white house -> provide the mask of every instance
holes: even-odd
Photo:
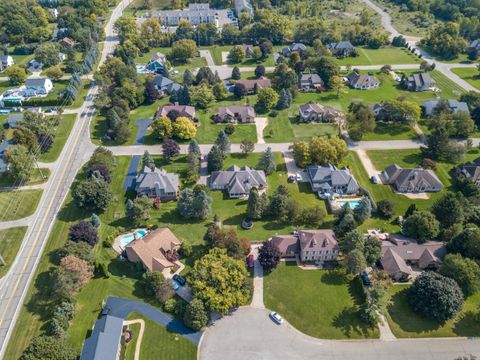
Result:
[[[26,80],[24,94],[25,97],[48,95],[53,88],[53,84],[51,80],[45,76],[41,78],[29,78]]]

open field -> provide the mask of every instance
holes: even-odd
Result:
[[[246,67],[254,67],[258,65],[262,65],[266,67],[269,66],[275,66],[274,54],[280,51],[284,47],[280,46],[274,46],[272,54],[269,54],[265,61],[257,63],[254,59],[247,57],[240,63],[236,64],[232,63],[227,63],[231,66]],[[222,52],[229,52],[234,45],[230,45],[222,46],[214,45],[210,47],[205,47],[206,50],[207,48],[210,52],[216,65],[223,65],[222,58]]]
[[[55,130],[55,136],[54,141],[51,148],[46,152],[39,155],[39,161],[44,162],[53,162],[57,159],[61,152],[69,136],[76,119],[77,114],[69,114],[65,115],[62,115],[63,120],[60,123]]]
[[[311,336],[326,339],[354,339],[375,338],[379,337],[378,329],[365,326],[359,316],[359,307],[365,300],[359,279],[352,279],[346,275],[343,270],[303,270],[296,266],[296,262],[281,262],[278,267],[264,278],[264,300],[267,308],[277,311],[293,326],[300,331]]]
[[[411,308],[408,302],[407,292],[410,285],[393,285],[388,290],[388,294],[392,303],[388,308],[388,313],[387,318],[391,329],[395,336],[402,338],[435,337],[450,337],[455,336],[476,337],[480,332],[480,323],[475,320],[479,315],[480,297],[480,293],[475,294],[466,299],[463,309],[454,319],[448,321],[444,324],[439,324],[433,320],[426,319],[415,313]]]
[[[413,64],[418,63],[419,65],[422,60],[405,48],[387,47],[376,49],[372,49],[360,47],[356,47],[357,52],[359,53],[359,57],[349,57],[342,59],[334,59],[339,65],[343,66],[352,65],[350,66],[363,65],[382,65]]]
[[[480,75],[479,71],[475,68],[451,68],[452,72],[459,76],[470,84],[478,89],[480,89]]]
[[[20,219],[32,215],[35,211],[43,191],[42,190],[35,190],[20,190],[0,192],[0,215],[1,213],[0,221],[7,221]]]
[[[4,261],[5,261],[6,265],[0,265],[0,278],[4,276],[7,272],[13,262],[20,247],[23,239],[27,230],[27,227],[16,227],[4,230],[0,230],[0,254]]]

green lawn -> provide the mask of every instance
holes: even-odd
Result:
[[[240,63],[236,64],[230,63],[228,64],[232,66],[245,67],[255,67],[258,65],[262,65],[266,67],[269,66],[275,66],[274,53],[279,51],[284,47],[280,46],[274,46],[273,49],[272,54],[269,55],[265,61],[257,63],[254,59],[247,57]],[[223,65],[222,58],[222,52],[228,52],[232,49],[233,45],[229,45],[223,46],[214,45],[211,47],[207,47],[204,49],[208,49],[212,55],[215,65]]]
[[[62,115],[62,120],[55,130],[55,134],[54,141],[51,147],[48,152],[40,154],[39,161],[44,162],[52,162],[56,161],[62,150],[69,136],[76,119],[77,114],[68,114],[66,115]]]
[[[298,267],[295,262],[281,262],[278,267],[264,278],[264,299],[266,307],[280,313],[290,324],[303,333],[314,337],[328,339],[354,339],[375,338],[379,337],[378,329],[368,327],[360,320],[359,307],[364,301],[363,291],[359,280],[348,277],[343,270],[303,270]]]
[[[50,174],[50,170],[47,168],[42,168],[39,170],[38,168],[34,168],[31,178],[25,185],[35,185],[43,183],[47,181]],[[8,174],[8,172],[6,173],[0,174],[0,187],[10,187],[15,185],[16,181],[11,178]]]
[[[132,337],[128,344],[126,344],[126,348],[123,350],[124,352],[123,356],[120,357],[120,359],[127,360],[134,360],[135,358],[135,354],[136,344],[138,340],[138,337],[140,329],[140,324],[136,323],[132,324],[129,324],[128,327],[131,332]]]
[[[479,315],[480,297],[480,293],[475,294],[466,299],[463,310],[453,319],[448,321],[444,324],[439,324],[433,320],[426,319],[415,313],[411,308],[408,302],[407,291],[410,285],[395,285],[388,288],[388,293],[392,302],[388,309],[388,314],[387,318],[391,329],[395,336],[402,338],[433,337],[452,337],[456,336],[473,337],[477,337],[480,333],[480,323],[476,320]]]
[[[383,140],[401,140],[408,139],[417,138],[418,136],[411,126],[399,124],[392,124],[381,122],[377,122],[374,131],[364,134],[362,140],[366,141]]]
[[[0,192],[0,215],[1,213],[0,221],[7,221],[20,219],[32,215],[35,211],[43,191],[39,188],[34,190],[25,190]]]
[[[479,71],[475,68],[474,67],[472,68],[453,68],[451,69],[455,74],[459,76],[470,84],[478,89],[480,89],[480,75]]]
[[[82,85],[76,99],[75,100],[69,107],[74,109],[78,108],[82,106],[84,101],[91,86],[92,82],[91,80],[85,80]]]
[[[4,230],[0,230],[0,254],[7,265],[0,265],[0,278],[4,276],[7,272],[13,262],[14,261],[23,239],[27,230],[27,227],[17,227]]]
[[[156,360],[160,358],[163,360],[174,360],[179,359],[186,360],[190,359],[193,360],[197,359],[197,347],[189,341],[177,334],[169,331],[163,326],[137,313],[131,313],[127,319],[143,319],[145,322],[145,331],[143,336],[140,354],[140,358],[143,360]],[[129,344],[127,347],[127,354],[129,355],[134,353],[134,348],[135,344]],[[132,357],[126,357],[126,359],[133,359],[133,355]]]
[[[372,49],[360,47],[355,47],[359,54],[359,57],[350,57],[342,59],[335,59],[339,66],[343,66],[352,65],[350,66],[363,65],[382,65],[413,64],[418,63],[420,64],[421,60],[407,49],[403,48],[390,47],[386,47],[378,49]]]

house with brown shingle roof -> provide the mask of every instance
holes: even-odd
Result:
[[[391,235],[388,240],[382,241],[381,254],[380,262],[384,270],[395,280],[406,280],[416,271],[420,271],[431,268],[436,269],[441,264],[442,260],[446,253],[446,248],[442,242],[430,241],[420,244],[412,239],[397,235]]]
[[[150,271],[157,271],[161,272],[166,269],[170,269],[174,267],[177,259],[177,252],[181,244],[180,240],[176,237],[170,229],[166,228],[158,228],[144,236],[133,241],[126,246],[125,250],[128,260],[132,262],[138,262],[142,263],[144,267]]]
[[[173,104],[175,105],[168,105],[160,106],[156,113],[154,117],[154,119],[156,119],[162,116],[166,117],[169,113],[169,112],[174,110],[178,112],[180,117],[185,117],[191,119],[189,120],[194,120],[196,115],[195,107],[186,105],[180,105],[177,103]]]
[[[256,115],[254,108],[250,106],[232,105],[233,106],[221,107],[218,108],[218,112],[214,119],[216,123],[254,123]]]
[[[332,229],[320,229],[318,230],[298,230],[296,234],[292,235],[277,235],[272,237],[271,240],[278,248],[283,258],[294,257],[298,255],[301,262],[306,263],[315,263],[336,260],[339,252],[339,246],[334,233]]]
[[[334,122],[341,117],[341,113],[334,108],[326,107],[322,105],[315,103],[308,103],[299,106],[299,113],[300,119],[304,122],[316,121],[325,122],[329,123]]]
[[[264,88],[271,88],[272,85],[270,80],[266,78],[260,78],[260,79],[238,80],[235,84],[235,86],[244,86],[248,94],[253,94],[256,86],[258,90]]]

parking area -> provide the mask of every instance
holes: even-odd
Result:
[[[308,182],[308,176],[306,172],[302,169],[297,166],[293,157],[293,153],[290,151],[286,151],[282,153],[284,154],[283,155],[289,177],[292,176],[296,177],[298,182]]]

